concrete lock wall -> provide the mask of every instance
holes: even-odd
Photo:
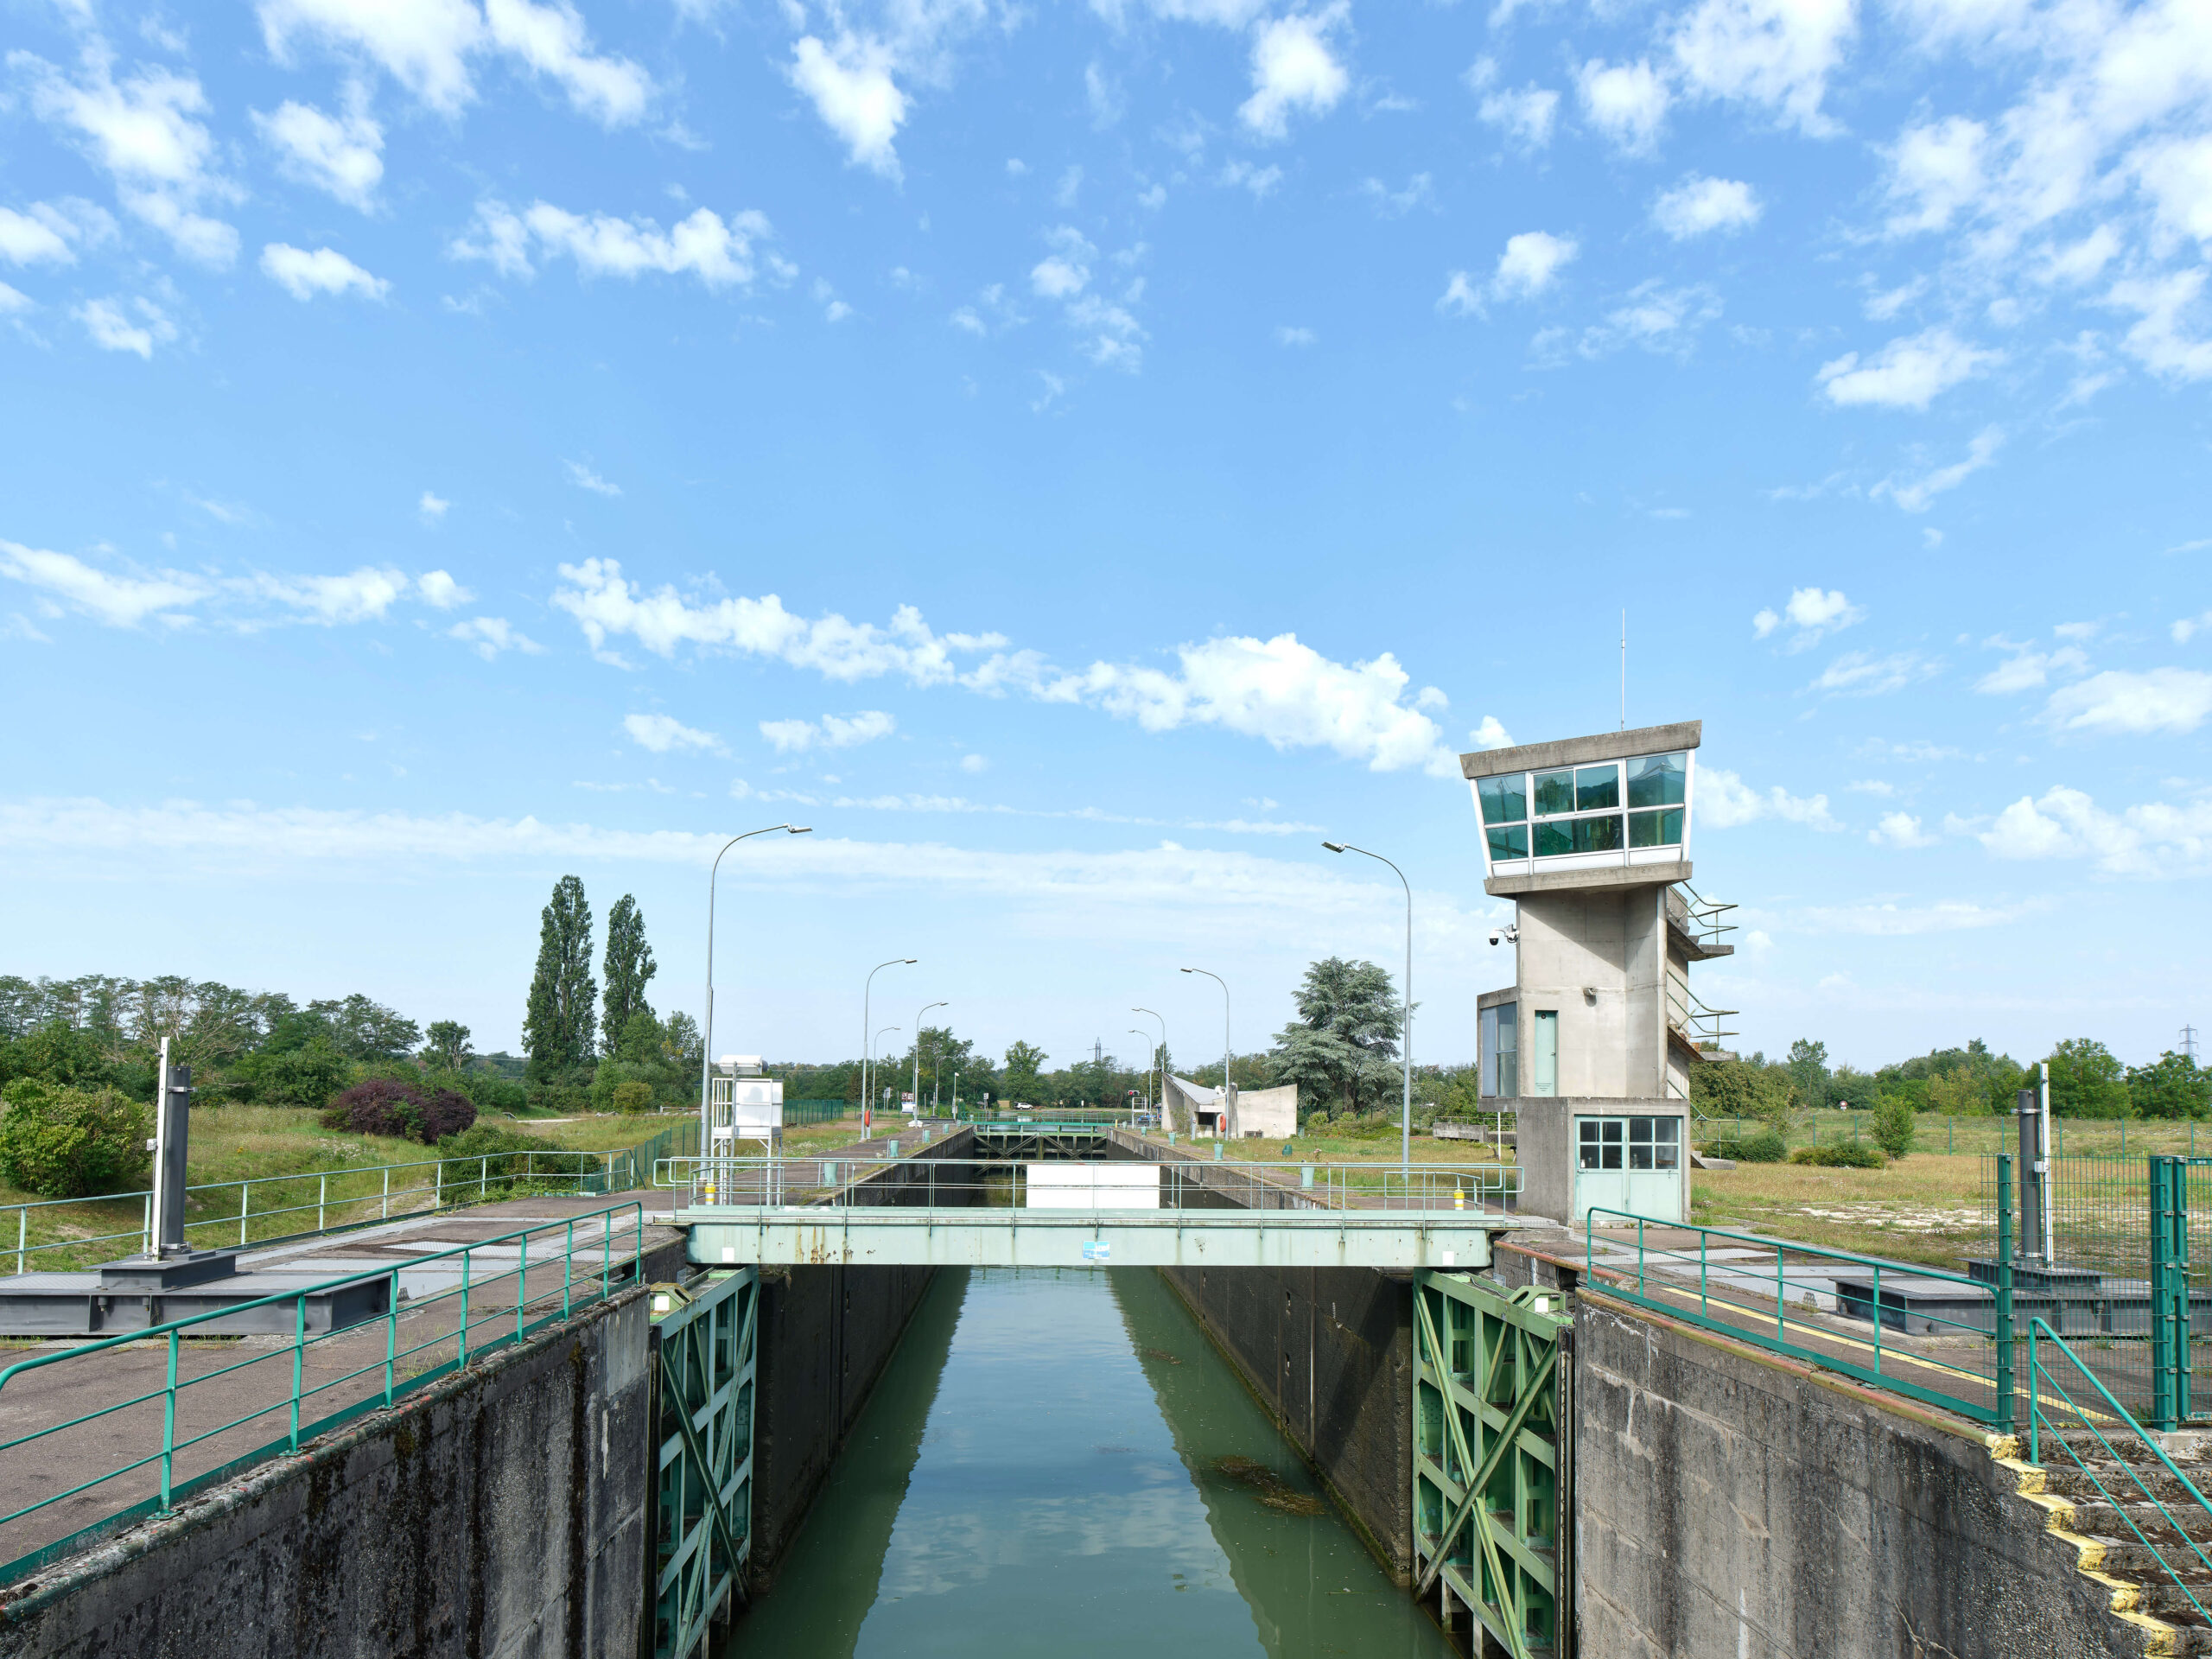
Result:
[[[1366,1269],[1166,1268],[1159,1269],[1304,1456],[1379,1560],[1401,1581],[1409,1580],[1412,1558],[1410,1497],[1412,1319],[1410,1274]]]
[[[0,1608],[0,1659],[387,1659],[395,1655],[603,1658],[636,1651],[642,1605],[648,1451],[647,1290],[641,1285],[322,1439],[297,1455],[280,1458],[11,1590]],[[648,1257],[647,1278],[673,1278],[682,1267],[677,1246]]]
[[[934,1270],[925,1267],[822,1267],[763,1268],[759,1319],[751,1561],[747,1586],[756,1594],[771,1586],[809,1509],[931,1281]]]
[[[1581,1652],[1607,1659],[2083,1659],[2084,1656],[2143,1652],[2142,1638],[2109,1612],[2110,1592],[2075,1571],[2075,1551],[2046,1533],[2043,1512],[2016,1495],[2016,1474],[1997,1461],[1987,1435],[1898,1401],[1585,1293],[1576,1303],[1577,1539]]]

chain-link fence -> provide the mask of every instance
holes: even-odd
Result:
[[[1982,1159],[1982,1206],[1993,1237],[1999,1207],[2009,1207],[2018,1243],[2012,1278],[2018,1320],[2041,1316],[2130,1412],[2154,1427],[2212,1419],[2212,1158],[2164,1153],[2125,1156],[2113,1154],[2052,1156],[2045,1189],[2031,1166],[2011,1160],[2014,1179],[2005,1192],[1995,1155]],[[1994,1251],[1985,1260],[1968,1262],[1974,1278],[1995,1282]]]

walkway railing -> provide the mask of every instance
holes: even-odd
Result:
[[[2066,1453],[2074,1478],[2066,1477],[2067,1465],[2053,1464],[2068,1486],[2084,1480],[2155,1563],[2155,1570],[2136,1569],[2147,1578],[2170,1580],[2204,1624],[2212,1620],[2199,1594],[2212,1574],[2212,1559],[2190,1529],[2212,1538],[2212,1504],[2066,1342],[2039,1316],[2029,1324],[2030,1462],[2044,1465],[2045,1441]],[[2067,1387],[2069,1382],[2097,1403],[2085,1408]],[[2095,1529],[2110,1532],[2109,1518],[2099,1516]],[[2174,1500],[2171,1505],[2153,1489],[2163,1484]],[[2054,1354],[2064,1363],[2056,1369],[2050,1363]]]
[[[0,1422],[49,1415],[63,1419],[0,1441],[0,1465],[13,1470],[12,1488],[59,1489],[0,1515],[0,1552],[20,1551],[0,1569],[3,1585],[87,1545],[97,1534],[173,1508],[182,1498],[410,1393],[611,1294],[636,1278],[644,1255],[644,1205],[634,1200],[575,1217],[530,1225],[383,1268],[339,1276],[213,1312],[20,1360],[0,1370]],[[194,1342],[241,1312],[289,1307],[294,1335],[280,1344]],[[309,1330],[310,1305],[352,1287],[381,1313],[337,1330]],[[162,1381],[145,1387],[143,1369],[117,1352],[159,1352]]]
[[[418,1212],[539,1192],[593,1198],[648,1186],[657,1159],[698,1148],[698,1126],[696,1118],[660,1133],[636,1147],[601,1152],[530,1150],[257,1177],[188,1186],[186,1238],[195,1248],[245,1247]],[[0,1207],[0,1273],[79,1269],[150,1247],[151,1194],[141,1192],[90,1198],[28,1202]]]
[[[683,1192],[686,1205],[898,1206],[972,1212],[979,1209],[1404,1211],[1433,1214],[1498,1207],[1522,1192],[1522,1170],[1496,1164],[1394,1166],[1192,1160],[1046,1162],[1033,1177],[1026,1164],[969,1158],[898,1157],[896,1141],[803,1157],[673,1158],[657,1164],[653,1184]]]
[[[2014,1420],[2013,1289],[2009,1265],[1993,1286],[1961,1275],[1753,1235],[1664,1221],[1592,1206],[1585,1218],[1589,1273],[1613,1296],[1767,1350],[1800,1358],[1978,1421],[2008,1428]],[[1948,1340],[1923,1348],[1903,1332],[1909,1322]],[[1599,1237],[1599,1229],[1634,1227],[1633,1263],[1626,1241]],[[2010,1257],[2010,1237],[2000,1234],[1999,1262]]]

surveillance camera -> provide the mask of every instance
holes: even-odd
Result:
[[[1489,932],[1489,944],[1492,946],[1496,946],[1501,943],[1501,930],[1494,929]]]

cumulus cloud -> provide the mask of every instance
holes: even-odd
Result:
[[[106,241],[115,234],[113,218],[92,203],[67,197],[57,202],[34,202],[22,213],[0,207],[0,259],[19,266],[48,264],[63,267],[75,263],[80,248]]]
[[[1701,0],[1674,29],[1670,43],[1675,65],[1690,88],[1711,97],[1734,99],[1759,105],[1808,134],[1826,135],[1835,128],[1821,110],[1828,75],[1838,67],[1855,29],[1855,0]]]
[[[388,281],[377,277],[327,246],[311,251],[277,242],[265,246],[259,264],[264,273],[302,303],[320,294],[340,296],[353,293],[378,302],[385,298],[391,286]]]
[[[381,154],[384,140],[381,126],[368,115],[365,99],[357,95],[346,116],[333,117],[311,105],[287,100],[272,115],[254,111],[251,118],[264,141],[277,154],[279,170],[291,179],[324,191],[364,213],[372,210],[384,169]]]
[[[655,90],[646,72],[627,59],[595,53],[583,16],[566,0],[486,0],[482,12],[467,0],[407,0],[406,3],[365,4],[354,0],[262,0],[257,9],[266,46],[280,64],[294,61],[296,47],[303,40],[321,45],[343,59],[374,62],[429,108],[448,116],[458,114],[474,96],[474,59],[499,56],[562,87],[572,108],[610,129],[633,124],[645,114]]]
[[[2046,652],[2026,646],[2010,646],[2012,655],[1975,683],[1975,690],[1996,696],[2042,687],[2055,674],[2077,674],[2086,671],[2088,660],[2080,648],[2068,645]]]
[[[1893,340],[1864,362],[1854,352],[1821,365],[1815,379],[1830,402],[1840,406],[1868,405],[1924,410],[1935,397],[1969,378],[2001,359],[2001,353],[1981,350],[1955,338],[1947,328],[1935,327],[1917,335]]]
[[[1490,301],[1511,301],[1537,297],[1554,285],[1560,271],[1578,257],[1579,245],[1573,238],[1535,230],[1510,236],[1490,279],[1478,286],[1464,270],[1449,274],[1446,289],[1437,302],[1437,308],[1451,315],[1482,315]]]
[[[424,490],[417,504],[418,513],[426,524],[442,520],[450,507],[452,502],[438,496],[429,490]]]
[[[810,34],[796,42],[788,73],[794,86],[810,99],[820,119],[846,144],[850,164],[862,166],[893,181],[903,176],[893,142],[907,112],[908,99],[893,79],[893,54],[884,41],[847,31],[828,43]]]
[[[1291,115],[1322,116],[1338,103],[1351,85],[1348,73],[1332,52],[1326,36],[1349,22],[1349,5],[1340,0],[1318,12],[1291,15],[1260,24],[1253,39],[1250,69],[1253,93],[1238,110],[1244,127],[1262,138],[1279,140],[1287,137]]]
[[[1852,605],[1840,590],[1823,590],[1817,585],[1792,590],[1781,612],[1764,607],[1751,619],[1756,638],[1768,639],[1786,621],[1793,631],[1789,647],[1794,651],[1808,648],[1826,635],[1853,625],[1866,618],[1864,608]]]
[[[124,210],[167,236],[183,257],[219,269],[234,261],[239,239],[233,226],[199,212],[204,204],[236,199],[238,188],[213,169],[215,143],[202,118],[211,107],[197,79],[158,66],[143,67],[118,81],[113,73],[113,55],[104,41],[93,36],[85,46],[77,78],[26,52],[10,54],[10,65],[29,82],[31,106],[41,118],[70,136],[91,160],[111,175]]]
[[[1585,118],[1618,148],[1631,155],[1647,154],[1656,144],[1672,99],[1664,78],[1645,60],[1611,66],[1600,60],[1590,60],[1575,70],[1576,86]]]
[[[2197,729],[2212,712],[2212,674],[2178,668],[2161,668],[2139,672],[2106,671],[2051,693],[2042,718],[2060,731],[2112,734],[2185,734]]]
[[[1514,746],[1514,738],[1494,715],[1485,715],[1478,725],[1469,735],[1469,741],[1475,750],[1487,750]]]
[[[618,562],[596,559],[563,567],[551,602],[576,620],[595,654],[612,658],[611,642],[627,637],[657,655],[671,658],[681,646],[779,660],[843,683],[895,675],[919,687],[958,685],[986,696],[1019,695],[1043,702],[1095,708],[1154,732],[1209,725],[1266,741],[1278,748],[1320,747],[1383,772],[1418,765],[1440,776],[1457,776],[1456,762],[1433,715],[1446,700],[1433,687],[1413,692],[1411,677],[1389,652],[1350,664],[1330,659],[1287,632],[1268,639],[1229,635],[1178,647],[1176,670],[1097,661],[1083,669],[1062,669],[1034,651],[1015,650],[998,633],[937,633],[912,606],[899,607],[888,626],[853,622],[836,613],[810,620],[789,612],[778,596],[689,598],[670,585],[651,592],[623,577]]]
[[[1756,224],[1764,209],[1749,183],[1692,174],[1658,198],[1653,208],[1653,222],[1671,238],[1681,241],[1714,232],[1732,233]]]
[[[149,359],[156,345],[174,342],[179,332],[163,309],[141,296],[127,302],[119,298],[91,300],[73,308],[72,315],[82,324],[92,342],[102,350],[131,353]]]
[[[1839,655],[1805,690],[1834,695],[1875,696],[1888,694],[1930,677],[1939,671],[1941,665],[1909,651],[1878,656],[1860,651]]]
[[[2212,336],[2202,332],[2203,308],[2198,304],[2207,276],[2202,268],[2152,277],[2130,278],[2113,284],[2106,298],[2107,305],[2136,312],[2139,318],[2125,336],[2125,349],[2154,373],[2169,379],[2194,381],[2212,378]],[[2191,315],[2199,318],[2198,327],[2192,328]]]
[[[46,614],[58,617],[70,611],[109,626],[134,628],[150,620],[169,626],[188,626],[200,611],[215,613],[230,627],[249,632],[283,624],[336,626],[381,620],[399,600],[411,594],[440,609],[469,597],[447,573],[435,570],[417,581],[391,567],[365,566],[341,575],[303,575],[256,571],[233,576],[166,569],[147,571],[115,561],[102,565],[67,554],[0,540],[0,576],[32,588]]]
[[[1707,828],[1726,829],[1764,819],[1776,819],[1823,831],[1840,830],[1845,827],[1831,815],[1825,793],[1805,797],[1792,796],[1782,785],[1773,785],[1763,792],[1744,782],[1737,772],[1722,767],[1701,766],[1697,770],[1694,809],[1699,823]]]
[[[580,215],[540,200],[519,213],[495,199],[479,202],[470,229],[448,245],[450,257],[488,263],[502,275],[531,276],[533,246],[539,259],[564,256],[573,259],[581,276],[633,279],[647,272],[693,276],[709,289],[747,287],[757,271],[755,245],[774,234],[765,215],[749,209],[725,218],[702,207],[664,231],[649,217],[619,219],[607,214]]]
[[[1883,815],[1867,837],[1872,844],[1902,849],[1915,849],[1936,844],[1940,837],[1924,831],[1919,817],[1900,810]]]
[[[564,460],[563,468],[571,484],[592,493],[610,498],[619,498],[623,493],[621,487],[601,476],[591,467],[582,462],[572,460]]]
[[[632,715],[624,718],[623,728],[633,741],[652,753],[702,752],[725,755],[727,752],[720,738],[714,734],[685,726],[671,716],[663,714]]]
[[[2088,794],[2063,785],[2051,788],[2040,798],[2024,797],[2004,809],[1978,838],[1994,856],[2013,860],[2087,859],[2101,873],[2120,876],[2161,877],[2202,874],[2212,861],[2212,799],[2202,798],[2175,806],[2156,802],[2112,812],[2098,806]]]
[[[480,616],[456,624],[448,630],[448,637],[467,643],[486,661],[493,661],[505,651],[515,650],[528,655],[543,654],[543,647],[511,626],[504,618]]]
[[[1917,513],[1925,511],[1936,495],[1955,487],[1968,477],[1992,464],[2005,439],[2001,429],[1993,426],[1983,429],[1969,443],[1967,454],[1961,461],[1934,468],[1916,477],[1889,477],[1875,485],[1870,493],[1876,499],[1886,498],[1908,512]]]
[[[443,569],[427,572],[416,580],[417,590],[423,601],[438,609],[449,610],[470,601],[475,595]]]
[[[1509,141],[1529,151],[1547,147],[1554,132],[1560,95],[1557,92],[1529,84],[1516,90],[1496,86],[1497,73],[1496,63],[1487,57],[1477,60],[1463,79],[1479,96],[1478,116],[1484,123],[1500,129]]]
[[[817,722],[798,719],[760,722],[759,730],[779,753],[804,753],[816,748],[834,749],[849,747],[890,735],[896,729],[894,717],[883,711],[869,710],[846,718],[827,714]]]
[[[149,618],[173,621],[182,620],[180,613],[209,596],[214,588],[207,579],[184,572],[162,571],[141,575],[106,571],[67,554],[0,540],[0,576],[35,588],[49,602],[79,613],[111,627],[136,627]]]

